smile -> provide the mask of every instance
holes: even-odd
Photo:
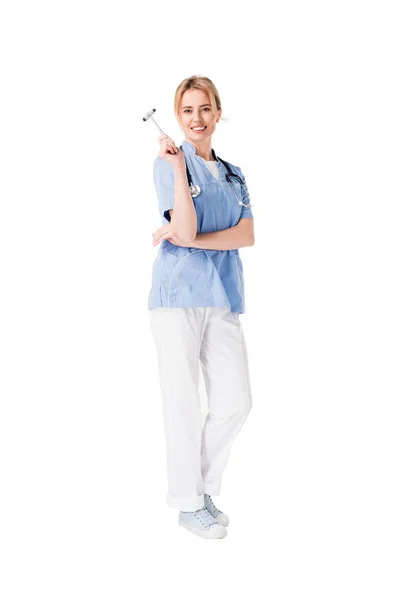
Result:
[[[193,131],[204,131],[206,128],[206,126],[201,127],[191,128]]]

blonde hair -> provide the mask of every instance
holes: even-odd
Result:
[[[203,90],[208,95],[214,116],[218,119],[218,110],[221,110],[221,103],[219,94],[217,89],[213,83],[209,78],[195,75],[183,80],[176,89],[174,101],[174,110],[175,116],[179,124],[179,110],[183,95],[187,90],[196,89]]]

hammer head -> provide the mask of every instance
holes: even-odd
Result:
[[[149,119],[156,111],[156,109],[154,108],[147,113],[146,114],[143,118],[143,121],[145,121]]]

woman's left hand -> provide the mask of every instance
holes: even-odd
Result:
[[[154,247],[163,241],[163,240],[168,239],[168,241],[175,245],[183,247],[189,247],[189,244],[184,242],[174,233],[170,224],[168,224],[158,229],[152,234],[153,238],[153,242],[152,243]]]

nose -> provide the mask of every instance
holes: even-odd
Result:
[[[194,113],[193,118],[193,122],[195,123],[199,123],[201,124],[203,122],[201,117],[200,116],[200,110],[196,116]]]

